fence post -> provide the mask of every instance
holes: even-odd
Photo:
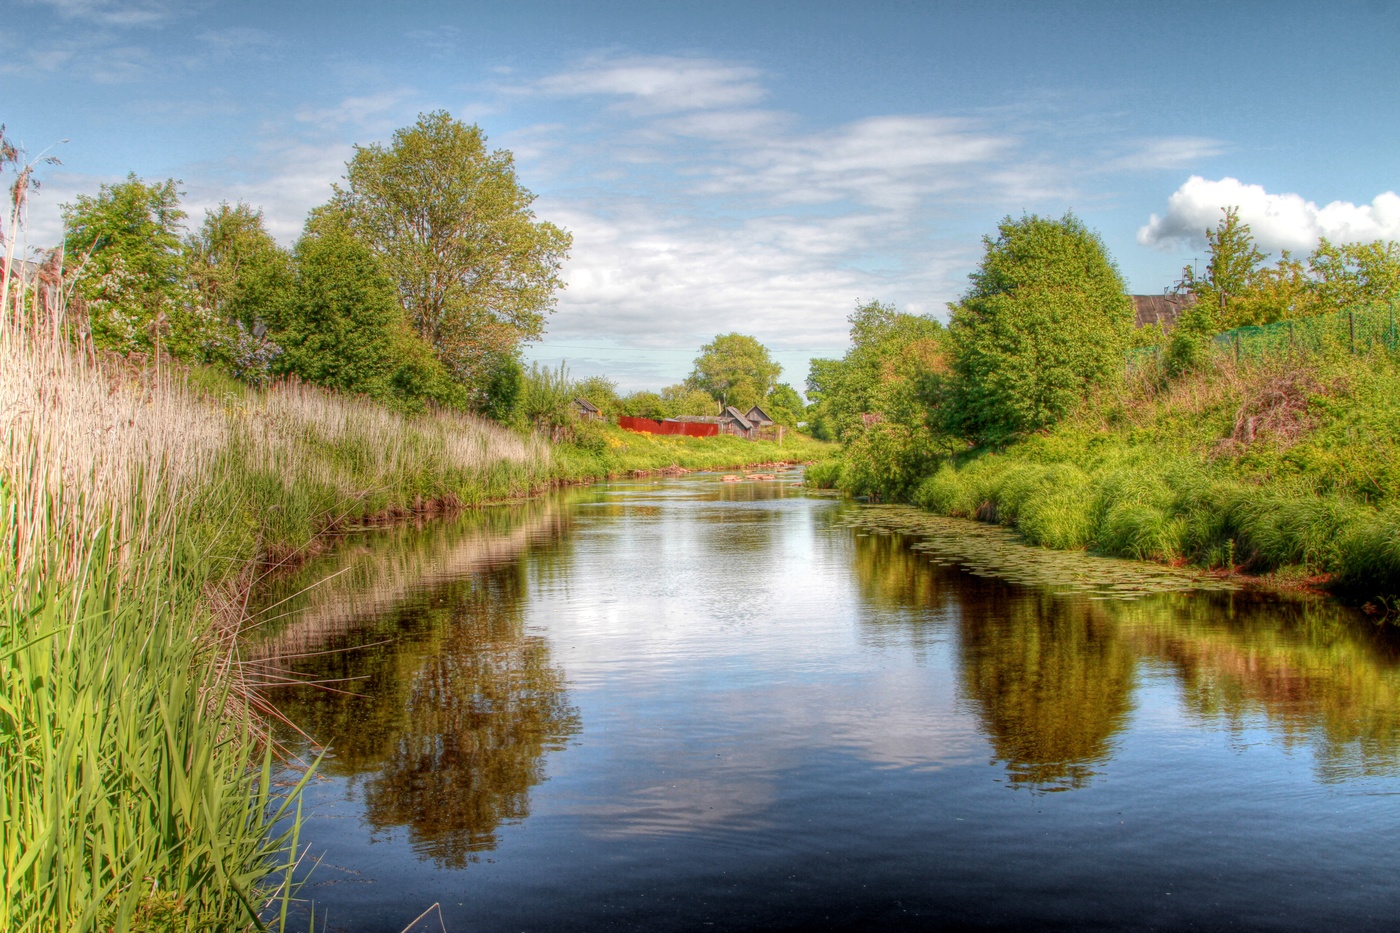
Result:
[[[1240,362],[1241,354],[1241,339],[1239,334],[1236,334],[1234,342],[1235,344],[1235,360],[1237,364]]]

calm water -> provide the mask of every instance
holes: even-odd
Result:
[[[269,636],[257,650],[342,691],[275,690],[286,713],[331,750],[307,799],[313,813],[302,838],[322,860],[304,889],[334,930],[398,932],[435,902],[448,932],[524,930],[947,929],[1396,929],[1400,918],[1400,654],[1362,618],[1327,604],[1207,592],[1122,600],[1066,596],[936,565],[897,535],[866,534],[842,523],[856,504],[808,496],[784,482],[735,485],[705,476],[614,484],[426,526],[366,534],[268,595]],[[443,929],[435,914],[412,930]]]

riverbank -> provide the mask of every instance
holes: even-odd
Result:
[[[937,514],[975,518],[1013,527],[1031,544],[1169,563],[1183,563],[1285,585],[1317,586],[1345,596],[1382,613],[1393,613],[1400,595],[1400,364],[1385,350],[1356,354],[1342,351],[1286,353],[1242,360],[1220,353],[1194,373],[1168,381],[1153,365],[1137,366],[1119,389],[1090,397],[1075,414],[1051,428],[995,450],[970,450],[945,458],[932,473],[911,482],[910,501]],[[841,466],[835,463],[810,471],[815,482],[841,486]]]
[[[294,563],[350,526],[524,496],[564,482],[674,466],[694,470],[812,455],[801,444],[754,444],[729,438],[682,445],[600,431],[605,450],[559,445],[456,413],[402,414],[364,400],[294,383],[253,391],[203,371],[95,360],[72,349],[60,307],[27,307],[24,314],[7,314],[0,331],[0,547],[14,559],[0,562],[0,654],[6,661],[0,708],[0,791],[10,811],[0,830],[5,865],[0,927],[15,930],[145,930],[199,926],[239,930],[278,920],[276,904],[296,854],[298,789],[277,790],[271,782],[260,681],[281,675],[241,661],[237,634],[251,622],[242,610],[247,587],[268,565]]]

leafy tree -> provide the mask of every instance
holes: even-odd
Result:
[[[660,420],[671,416],[666,400],[660,395],[654,392],[646,391],[639,391],[631,394],[621,399],[622,413],[629,416]]]
[[[555,370],[532,363],[530,368],[524,375],[516,411],[524,424],[558,442],[568,437],[574,422],[573,402],[577,395],[577,386],[569,377],[564,362]]]
[[[785,382],[775,385],[763,407],[776,423],[794,428],[802,419],[805,412],[805,406],[801,397],[793,387]]]
[[[1318,311],[1326,311],[1353,306],[1400,301],[1400,244],[1388,241],[1359,244],[1334,245],[1324,238],[1308,260],[1308,268],[1314,282]]]
[[[605,417],[614,418],[622,411],[616,383],[604,376],[596,375],[580,381],[576,387],[578,397],[585,399],[596,406]]]
[[[382,259],[413,326],[460,382],[474,390],[479,404],[486,404],[485,384],[504,358],[514,357],[522,342],[538,338],[562,282],[559,271],[572,241],[569,233],[536,218],[530,207],[535,197],[517,182],[511,153],[504,150],[487,151],[485,136],[477,126],[466,126],[442,111],[421,115],[414,125],[395,132],[392,143],[359,148],[347,166],[346,188],[336,188],[336,203],[350,218],[353,227]]]
[[[184,251],[187,273],[204,306],[223,320],[241,322],[249,330],[278,316],[278,310],[287,300],[293,277],[291,256],[277,244],[265,228],[262,212],[242,202],[232,206],[225,202],[216,210],[208,210],[201,228],[185,241]]]
[[[808,395],[812,402],[809,418],[815,435],[824,439],[847,441],[858,435],[875,415],[881,420],[896,420],[911,426],[923,426],[928,411],[938,406],[938,398],[930,392],[937,377],[946,367],[944,355],[945,329],[935,319],[898,312],[893,305],[872,301],[859,305],[849,317],[852,347],[841,360],[813,360],[807,381]]]
[[[193,305],[183,274],[180,229],[186,214],[180,207],[179,182],[146,183],[133,173],[123,182],[101,186],[96,196],[80,195],[72,202],[62,205],[66,253],[79,258],[81,271],[75,288],[87,307],[93,340],[99,345],[123,352],[152,349],[158,341],[181,355],[199,350],[208,338],[208,323]]]
[[[318,384],[382,398],[390,395],[395,363],[395,351],[406,339],[394,285],[371,250],[352,234],[344,216],[335,209],[315,211],[295,249],[296,279],[294,295],[275,323],[277,341],[285,348],[282,370]]]
[[[979,269],[970,275],[971,287],[959,302],[949,306],[958,421],[963,430],[984,441],[998,442],[1018,433],[1042,429],[1067,413],[1092,389],[1121,377],[1123,353],[1133,328],[1133,311],[1121,277],[1099,237],[1069,213],[1059,221],[1028,214],[1019,220],[1003,219],[996,239],[984,237],[985,254]]]
[[[660,394],[668,417],[697,416],[712,416],[718,414],[716,401],[706,392],[683,383],[665,387]]]
[[[1216,332],[1256,321],[1251,319],[1259,306],[1251,300],[1256,287],[1256,271],[1266,256],[1256,248],[1249,225],[1238,220],[1238,207],[1222,208],[1223,216],[1215,230],[1207,230],[1206,235],[1210,257],[1203,275],[1199,275],[1189,266],[1183,270],[1183,282],[1197,295],[1197,303],[1214,311],[1217,322],[1215,328]]]
[[[722,405],[736,407],[742,411],[753,405],[765,402],[781,371],[781,366],[772,360],[767,349],[754,338],[736,333],[719,335],[710,343],[701,348],[701,356],[694,361],[694,369],[687,380],[687,384],[708,394]]]

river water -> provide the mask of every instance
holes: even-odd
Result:
[[[862,504],[805,495],[792,476],[733,485],[700,473],[683,479],[612,483],[427,524],[366,533],[263,593],[266,636],[251,650],[271,666],[332,684],[270,691],[288,717],[330,749],[308,791],[303,843],[319,861],[300,892],[316,904],[317,930],[398,933],[436,903],[412,931],[900,929],[1395,929],[1400,923],[1400,662],[1395,641],[1363,616],[1324,602],[1194,590],[1117,597],[1044,583],[1029,584],[916,547],[918,538],[861,526]],[[287,732],[287,747],[309,754],[309,743]]]

